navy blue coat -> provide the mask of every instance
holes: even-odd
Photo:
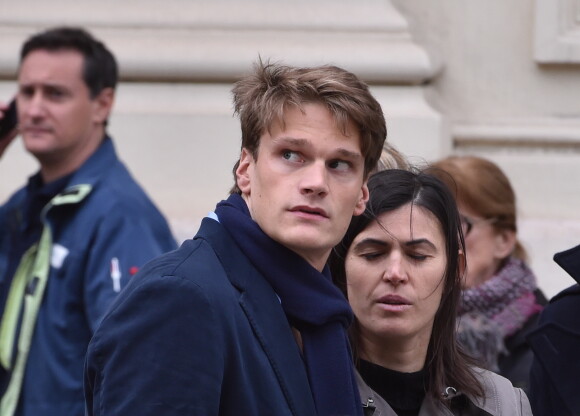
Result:
[[[221,224],[211,218],[205,218],[196,237],[185,242],[178,250],[155,259],[140,271],[118,297],[98,328],[89,346],[85,367],[85,391],[88,415],[158,416],[185,415],[289,415],[302,416],[315,415],[315,408],[301,354],[278,298],[271,287],[239,249]]]
[[[95,328],[119,290],[132,278],[132,268],[140,267],[153,258],[177,247],[166,220],[118,158],[112,140],[107,137],[87,161],[73,174],[63,195],[72,195],[76,186],[90,186],[91,190],[83,199],[50,207],[45,220],[52,230],[53,240],[50,273],[35,327],[23,381],[17,416],[43,416],[82,415],[84,411],[83,382],[83,368],[86,349]],[[0,311],[4,311],[4,303],[13,278],[6,273],[11,245],[22,236],[31,219],[26,217],[25,203],[28,190],[25,186],[12,196],[8,202],[0,207]],[[0,367],[0,391],[6,387],[11,376]],[[118,263],[119,279],[113,281],[111,269],[114,257]]]
[[[530,376],[530,392],[529,396],[534,416],[555,416],[580,415],[580,286],[576,284],[555,296],[541,313],[538,327],[528,338],[534,352],[534,359]],[[580,245],[569,250],[555,255],[553,259],[577,281],[580,282]]]

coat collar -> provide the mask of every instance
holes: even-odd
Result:
[[[67,187],[82,184],[87,184],[93,186],[100,181],[106,171],[119,161],[118,159],[113,141],[109,136],[105,135],[101,143],[93,153],[84,162],[79,168],[72,173],[67,181]],[[31,182],[36,180],[35,178],[41,174],[38,170],[33,176],[29,177],[29,188]]]
[[[503,394],[499,390],[498,381],[490,372],[480,369],[474,368],[476,375],[483,384],[485,398],[473,398],[460,392],[454,392],[449,395],[449,400],[457,400],[461,397],[465,398],[471,406],[479,409],[482,415],[499,415],[503,413],[497,398]],[[395,412],[386,401],[367,385],[357,371],[356,378],[363,408],[365,416],[396,416]],[[443,406],[430,397],[426,397],[423,402],[418,416],[427,416],[436,414],[442,416],[453,416],[453,412],[448,408]],[[500,387],[502,388],[514,388],[511,384]]]
[[[554,256],[554,261],[567,272],[570,276],[576,280],[576,282],[580,283],[580,245],[579,245],[572,248],[562,252],[556,253]]]
[[[238,289],[240,305],[246,315],[255,335],[266,354],[287,401],[289,407],[294,415],[299,416],[316,414],[315,407],[309,385],[305,367],[300,351],[282,308],[278,297],[264,277],[260,274],[240,250],[224,228],[218,221],[210,218],[204,218],[197,237],[205,238],[215,251],[232,285]]]
[[[118,160],[113,142],[109,136],[105,136],[101,144],[96,150],[73,174],[68,185],[71,186],[82,184],[87,184],[93,187],[97,184],[104,175],[102,174],[113,166]]]

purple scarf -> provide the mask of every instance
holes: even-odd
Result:
[[[534,274],[523,261],[513,258],[509,258],[506,263],[495,276],[480,285],[463,291],[459,312],[460,317],[458,329],[458,338],[462,344],[470,353],[486,362],[490,370],[497,371],[497,360],[500,353],[505,353],[504,339],[515,333],[523,327],[530,317],[541,311],[542,306],[537,303],[534,292],[537,288],[537,283]]]

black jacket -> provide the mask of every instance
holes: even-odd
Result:
[[[580,286],[576,284],[556,295],[542,312],[539,321],[538,328],[531,333],[528,338],[534,353],[534,359],[530,376],[530,399],[534,416],[554,416],[580,415]],[[580,245],[555,255],[554,260],[579,283],[580,281]]]
[[[504,340],[505,346],[508,353],[500,355],[498,362],[499,369],[498,373],[511,381],[515,387],[522,388],[529,395],[529,377],[533,359],[533,352],[527,340],[528,336],[537,328],[540,313],[536,313],[529,318],[521,329]],[[537,304],[545,306],[548,302],[544,294],[539,288],[534,293]]]

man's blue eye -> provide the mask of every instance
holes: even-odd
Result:
[[[287,150],[282,153],[284,159],[291,161],[297,161],[299,160],[299,156],[297,152]]]

